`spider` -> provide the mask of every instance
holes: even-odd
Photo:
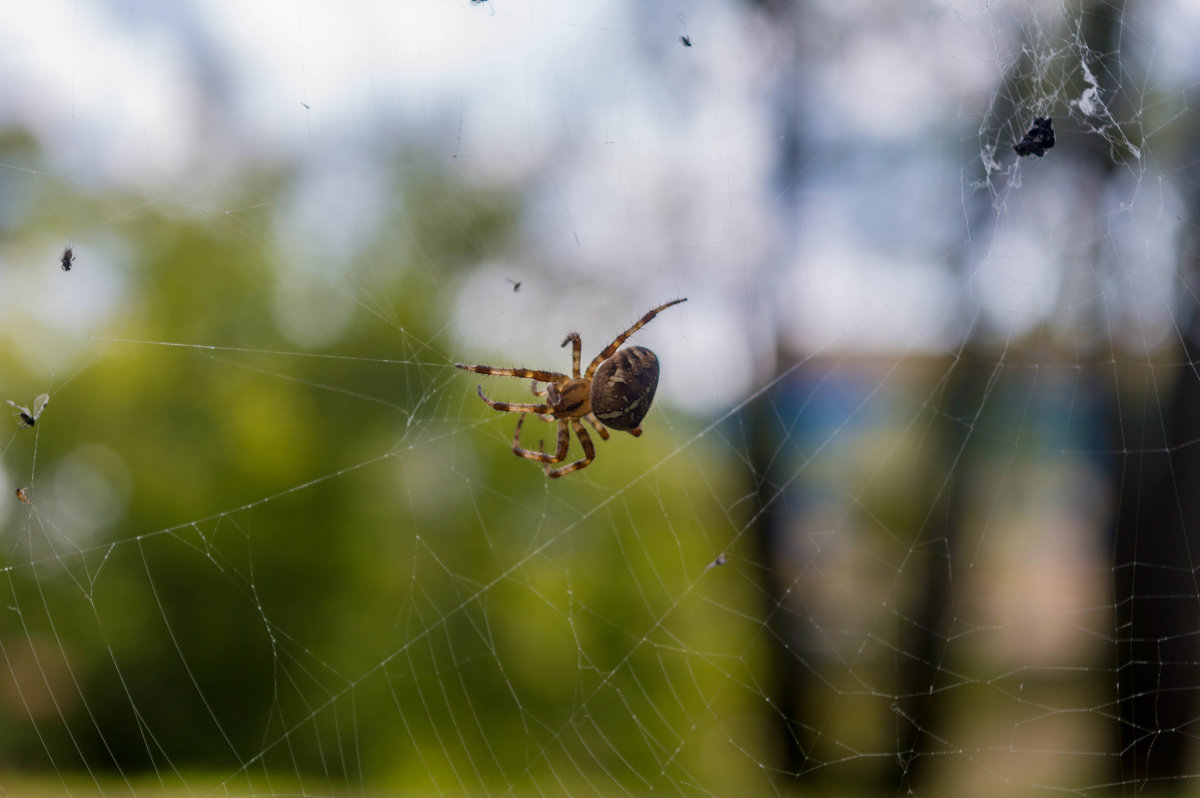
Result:
[[[524,415],[518,419],[513,439],[512,451],[517,456],[541,463],[547,477],[557,478],[586,467],[596,458],[593,442],[581,422],[586,420],[604,441],[610,437],[608,428],[629,432],[636,437],[643,433],[639,425],[649,410],[659,379],[659,360],[653,352],[643,347],[633,346],[618,352],[618,348],[631,336],[667,308],[687,300],[681,298],[656,307],[619,335],[592,360],[581,375],[581,336],[576,332],[569,333],[560,346],[572,345],[572,374],[521,368],[499,368],[483,365],[455,364],[457,368],[481,374],[531,378],[533,395],[546,397],[545,404],[516,404],[494,401],[484,394],[481,385],[477,389],[480,399],[498,411],[537,415],[547,422],[558,421],[556,449],[553,454],[543,452],[541,446],[536,450],[520,447],[520,436]],[[583,449],[584,457],[560,467],[552,467],[566,459],[572,429]],[[546,388],[539,390],[538,382],[546,382]]]

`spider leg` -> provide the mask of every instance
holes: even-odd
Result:
[[[559,468],[553,469],[548,466],[543,466],[547,477],[552,478],[558,478],[574,471],[584,468],[595,459],[595,448],[587,432],[578,419],[571,419],[570,424],[583,448],[584,452],[584,457]],[[565,429],[567,421],[560,419],[561,428]],[[560,449],[562,444],[561,432],[560,434]],[[565,450],[563,454],[565,458]]]
[[[544,396],[549,392],[545,389],[539,389],[538,387],[539,383],[536,379],[531,382],[531,391],[534,396]]]
[[[581,338],[578,332],[570,332],[564,340],[561,345],[565,347],[569,342],[573,344],[572,357],[572,374],[573,378],[580,378],[581,346]]]
[[[568,379],[567,375],[551,371],[517,368],[499,368],[483,365],[472,365],[456,363],[454,367],[476,373],[499,376],[507,376],[529,378],[548,383],[559,382],[564,382]]]
[[[565,420],[558,420],[558,434],[555,454],[548,454],[541,451],[541,442],[539,442],[539,449],[534,450],[521,447],[519,442],[524,416],[521,416],[518,420],[514,434],[512,452],[518,456],[544,463],[557,463],[563,461],[566,457],[569,444],[569,429]]]
[[[591,379],[599,365],[613,355],[620,346],[633,334],[647,324],[661,312],[674,305],[687,301],[685,297],[662,305],[649,311],[640,319],[618,336],[598,354],[588,367],[585,377]]]
[[[545,404],[519,404],[500,402],[491,399],[484,394],[481,386],[477,386],[477,391],[482,400],[494,409],[501,411],[508,412],[539,414],[547,414],[553,412],[553,408]]]
[[[593,427],[603,440],[608,440],[610,436],[609,430],[601,424],[593,413],[590,413],[583,418]]]

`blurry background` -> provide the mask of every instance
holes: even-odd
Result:
[[[796,0],[272,2],[45,2],[0,10],[0,397],[25,406],[46,391],[51,401],[34,428],[0,431],[0,793],[86,795],[1156,795],[1187,791],[1196,776],[1200,613],[1200,359],[1196,325],[1198,3]],[[567,331],[581,333],[585,362],[650,307],[685,296],[632,339],[660,355],[663,381],[641,438],[614,434],[589,468],[554,482],[510,452],[515,419],[478,401],[476,384],[501,401],[529,401],[527,381],[465,374],[453,362],[568,370]],[[1011,150],[1038,115],[1052,117],[1058,144],[1041,159]],[[554,434],[531,419],[523,445]]]

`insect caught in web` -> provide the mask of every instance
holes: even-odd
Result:
[[[17,410],[18,424],[20,428],[30,427],[34,427],[48,404],[49,396],[46,392],[37,396],[33,403],[33,410],[21,405],[16,404],[13,400],[6,400],[6,403]]]
[[[1035,117],[1033,125],[1013,147],[1019,156],[1036,155],[1041,158],[1046,151],[1054,146],[1055,138],[1050,117]]]
[[[516,404],[494,401],[484,394],[481,385],[477,389],[480,398],[494,410],[535,415],[547,422],[558,422],[556,450],[552,453],[520,447],[520,436],[524,415],[518,419],[511,448],[515,455],[541,463],[548,478],[557,478],[586,467],[596,458],[594,445],[582,422],[586,421],[605,441],[609,438],[609,429],[626,431],[635,436],[641,436],[640,424],[649,410],[656,391],[660,370],[658,357],[648,348],[634,346],[618,351],[626,340],[667,308],[687,300],[681,298],[656,307],[619,335],[595,357],[581,375],[581,337],[575,332],[568,334],[561,346],[572,344],[572,375],[549,371],[520,368],[500,368],[484,365],[454,364],[459,368],[476,373],[533,379],[532,394],[546,397],[543,404]],[[572,430],[583,449],[583,458],[556,468],[552,466],[566,459]],[[538,383],[547,383],[544,389],[538,389]]]
[[[32,504],[32,500],[28,496],[25,488],[20,488],[20,487],[15,490],[15,494],[18,500],[26,504]]]
[[[686,47],[692,47],[692,43],[689,35],[681,35],[678,40]]]
[[[69,240],[68,244],[61,255],[60,264],[63,271],[70,271],[73,262],[75,258],[73,251],[73,240]]]

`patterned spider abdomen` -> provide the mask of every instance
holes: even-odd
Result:
[[[633,430],[638,428],[648,411],[655,394],[659,377],[659,360],[653,352],[643,347],[633,346],[619,351],[599,366],[592,379],[591,396],[591,410],[605,426],[618,430]]]

